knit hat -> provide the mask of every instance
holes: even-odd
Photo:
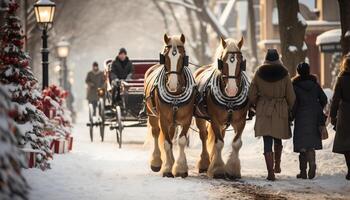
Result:
[[[125,53],[123,54],[127,54],[127,52],[125,48],[120,48],[119,53],[120,54]]]
[[[265,57],[265,60],[270,61],[274,61],[279,60],[279,55],[276,49],[268,49],[267,53]]]
[[[95,62],[93,62],[93,64],[91,65],[96,66],[98,67],[98,64],[95,60]]]
[[[298,63],[297,70],[298,74],[301,76],[306,76],[310,74],[310,68],[309,64],[308,64],[304,62],[303,62],[299,64]]]

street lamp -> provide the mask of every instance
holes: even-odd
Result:
[[[69,53],[69,49],[70,43],[67,41],[63,40],[59,42],[58,42],[56,46],[57,46],[57,54],[60,59],[62,59],[63,63],[62,62],[63,70],[63,87],[66,91],[68,88],[68,80],[67,82],[68,76],[67,61],[67,57]]]
[[[42,57],[42,63],[43,73],[42,71],[43,79],[43,88],[44,90],[47,86],[48,88],[49,80],[48,69],[49,63],[48,59],[49,55],[49,49],[48,51],[47,41],[48,37],[47,32],[49,28],[52,24],[54,16],[56,4],[53,2],[49,0],[38,0],[34,5],[34,9],[36,17],[36,20],[42,30],[42,51],[41,49]]]

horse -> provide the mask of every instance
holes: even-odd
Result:
[[[151,132],[154,139],[154,147],[150,162],[151,169],[155,172],[162,170],[163,177],[180,177],[184,178],[188,176],[188,169],[186,157],[184,150],[187,143],[187,133],[191,123],[194,109],[194,105],[196,93],[196,86],[194,78],[188,66],[188,57],[185,51],[185,37],[182,33],[180,36],[169,36],[165,33],[164,38],[164,48],[160,56],[160,63],[153,66],[145,72],[145,82],[144,80],[146,110],[148,117],[148,127]],[[173,154],[173,140],[175,135],[175,131],[178,126],[182,128],[178,138],[179,154],[175,162]]]
[[[198,128],[202,145],[202,150],[200,158],[197,164],[200,173],[207,172],[208,177],[217,178],[225,178],[234,179],[241,178],[241,169],[239,155],[239,151],[242,145],[241,136],[246,123],[246,117],[248,109],[248,91],[250,83],[245,72],[245,61],[242,55],[241,49],[243,45],[243,38],[237,43],[232,39],[221,39],[220,45],[217,49],[215,57],[218,61],[198,69],[193,74],[195,78],[200,98],[196,104],[195,120]],[[226,129],[231,125],[235,132],[235,136],[232,142],[232,150],[225,164],[221,154],[224,144],[224,140]]]

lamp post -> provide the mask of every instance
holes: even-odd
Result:
[[[48,37],[47,32],[50,27],[52,24],[54,16],[56,4],[53,2],[49,0],[38,0],[34,5],[34,9],[36,17],[36,20],[42,30],[42,51],[41,49],[42,57],[42,77],[43,75],[42,85],[44,90],[47,86],[48,88],[49,80],[49,76],[48,72],[49,60],[48,61],[49,56],[49,52],[47,42]]]
[[[62,79],[63,81],[63,88],[66,90],[68,90],[68,76],[67,61],[67,57],[69,53],[69,49],[70,43],[64,40],[63,40],[57,43],[57,53],[59,58],[62,59],[63,72],[62,76],[63,75]]]

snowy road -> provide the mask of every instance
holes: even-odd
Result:
[[[125,130],[124,139],[125,143],[122,149],[117,149],[115,134],[107,130],[105,143],[98,142],[96,129],[95,140],[94,144],[89,141],[88,131],[84,121],[87,115],[81,114],[74,130],[74,147],[71,153],[64,155],[55,155],[52,164],[52,169],[44,172],[36,169],[25,170],[24,174],[32,188],[31,195],[32,200],[44,200],[82,199],[86,200],[93,199],[109,200],[116,199],[225,199],[338,199],[350,199],[350,183],[346,182],[343,176],[345,169],[343,158],[330,152],[331,140],[325,142],[325,150],[319,151],[317,155],[318,163],[318,176],[314,181],[307,180],[301,181],[294,178],[298,170],[297,155],[291,152],[292,147],[290,141],[284,143],[285,149],[282,160],[282,175],[276,176],[279,180],[273,183],[265,181],[265,164],[262,156],[261,141],[254,138],[252,128],[253,123],[249,122],[245,131],[243,139],[244,144],[240,156],[242,164],[242,179],[238,182],[233,182],[222,180],[211,180],[202,175],[196,173],[195,164],[201,151],[198,137],[192,132],[191,137],[191,148],[187,149],[187,153],[190,171],[190,177],[185,179],[177,178],[162,178],[160,174],[151,172],[149,168],[148,161],[150,154],[150,146],[143,144],[147,136],[146,128],[130,128]],[[229,152],[229,139],[225,144],[224,155]],[[228,133],[227,137],[232,138],[232,133]]]

